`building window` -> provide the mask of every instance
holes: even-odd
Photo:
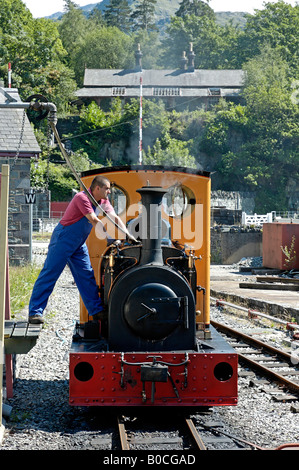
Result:
[[[112,95],[115,96],[124,96],[126,93],[126,88],[124,87],[112,87]]]
[[[212,96],[221,96],[221,89],[219,88],[209,88],[209,95]]]
[[[152,91],[153,96],[180,96],[181,94],[181,89],[177,87],[154,87]]]

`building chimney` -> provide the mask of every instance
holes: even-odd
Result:
[[[193,43],[190,43],[190,49],[188,55],[188,70],[190,71],[194,71],[194,64],[195,54],[193,50]]]
[[[181,59],[181,68],[182,70],[186,70],[187,68],[187,66],[188,60],[186,56],[186,52],[184,51],[183,51]]]
[[[143,70],[142,69],[142,53],[140,48],[140,44],[138,43],[137,47],[137,51],[135,53],[136,65],[136,69],[139,71]]]

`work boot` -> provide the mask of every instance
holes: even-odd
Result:
[[[32,315],[30,316],[29,317],[28,322],[31,324],[43,324],[44,322],[44,320],[42,316],[40,315]]]
[[[95,321],[103,321],[105,318],[106,320],[107,314],[103,311],[102,311],[92,316],[92,320]]]

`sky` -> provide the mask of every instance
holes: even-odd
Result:
[[[241,11],[250,13],[254,13],[254,9],[263,9],[264,0],[210,0],[209,4],[214,11]],[[54,13],[63,11],[64,7],[64,0],[22,0],[31,12],[34,18],[49,16]],[[89,4],[97,3],[97,0],[74,0],[77,5],[81,6],[85,6]],[[296,0],[285,0],[285,3],[290,3],[293,7],[297,3]],[[269,0],[274,4],[276,0]]]

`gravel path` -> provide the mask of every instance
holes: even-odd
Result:
[[[27,355],[19,356],[18,365],[18,377],[14,385],[14,397],[6,402],[13,408],[10,418],[6,424],[1,450],[79,450],[104,448],[110,450],[111,421],[104,411],[69,407],[68,402],[68,353],[71,342],[74,322],[79,318],[79,296],[68,268],[66,268],[59,280],[49,302],[46,315],[46,323],[42,330],[37,344]],[[272,448],[287,442],[299,442],[299,414],[292,412],[290,403],[276,403],[269,396],[261,394],[257,389],[248,385],[248,378],[239,380],[239,402],[237,407],[216,408],[213,413],[215,418],[225,423],[225,431],[243,438],[267,448]],[[224,315],[212,307],[212,315],[215,320]],[[99,429],[104,440],[99,440]],[[38,254],[37,259],[42,257]]]

